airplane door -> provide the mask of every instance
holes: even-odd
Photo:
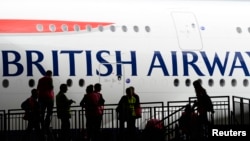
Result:
[[[202,40],[198,23],[196,18],[194,14],[190,12],[172,12],[172,17],[175,25],[175,29],[177,34],[178,44],[179,42],[179,47],[183,50],[201,50],[203,47]]]
[[[105,103],[110,104],[117,104],[122,96],[125,94],[125,84],[124,79],[125,74],[124,69],[122,64],[113,63],[109,63],[107,64],[99,64],[99,73],[102,74],[106,74],[107,72],[107,67],[104,65],[109,65],[109,67],[110,69],[112,65],[112,72],[106,76],[99,75],[99,83],[101,83],[102,87],[102,91],[101,91],[106,101]],[[117,103],[111,103],[107,101],[117,101]],[[117,72],[123,74],[121,75],[117,75]],[[118,71],[117,70],[117,68],[120,70]],[[116,67],[118,66],[120,67]]]

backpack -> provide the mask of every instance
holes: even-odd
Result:
[[[26,100],[22,102],[21,107],[22,109],[26,111],[29,110],[29,99],[26,99]]]
[[[29,98],[27,99],[26,100],[22,102],[21,107],[25,112],[23,118],[24,120],[28,120],[30,117],[30,110],[29,112],[30,106],[30,99]]]
[[[213,112],[213,105],[211,100],[209,96],[208,95],[204,95],[204,100],[205,104],[203,104],[207,107],[205,107],[208,112]]]

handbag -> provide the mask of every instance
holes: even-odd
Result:
[[[139,106],[135,108],[135,112],[136,118],[141,118],[142,112],[142,108]]]

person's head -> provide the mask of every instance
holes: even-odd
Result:
[[[47,76],[51,77],[52,75],[52,71],[51,70],[47,70],[45,74],[45,76]]]
[[[200,80],[199,79],[195,81],[194,80],[193,85],[195,89],[199,89],[202,88]]]
[[[194,80],[193,85],[195,89],[196,96],[201,96],[206,94],[206,92],[204,88],[203,88],[201,84],[201,80],[199,79],[195,81]]]
[[[94,90],[98,92],[101,91],[101,84],[100,83],[96,83],[94,86]]]
[[[132,86],[130,86],[130,88],[133,94],[135,92],[135,88]]]
[[[90,93],[94,92],[93,91],[94,86],[91,84],[87,86],[86,91],[87,94]]]
[[[126,88],[126,94],[129,98],[130,97],[133,95],[131,88],[129,87],[130,88]]]
[[[67,93],[68,88],[66,84],[61,84],[60,87],[60,91],[65,93],[66,91]]]
[[[38,93],[37,89],[32,89],[31,92],[31,97],[35,99],[39,98],[38,97]]]

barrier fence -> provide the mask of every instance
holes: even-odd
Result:
[[[147,102],[141,103],[142,111],[142,117],[136,120],[136,126],[139,131],[143,131],[147,123],[151,119],[158,119],[162,121],[166,130],[166,140],[170,140],[170,139],[175,137],[174,131],[182,112],[184,111],[184,106],[189,103],[193,104],[192,103],[197,97],[190,97],[188,101],[169,101],[166,106],[163,102]],[[1,138],[6,138],[9,140],[14,140],[20,136],[22,132],[26,129],[27,125],[27,121],[23,120],[24,112],[22,109],[11,109],[7,111],[7,113],[3,110],[0,111],[0,133]],[[230,108],[230,96],[211,96],[212,101],[214,106],[215,113],[207,118],[216,125],[228,125],[232,124],[232,116]],[[75,137],[82,138],[83,133],[85,132],[86,126],[85,109],[83,109],[79,106],[71,106],[71,117],[70,121],[71,125],[71,130]],[[119,127],[119,120],[117,120],[117,115],[116,110],[117,104],[106,104],[104,110],[103,119],[101,127],[103,130],[108,130],[113,137]],[[237,111],[241,113],[234,113],[234,115],[242,115],[241,112],[248,113],[248,115],[244,114],[243,113],[244,117],[236,116],[237,121],[240,123],[244,123],[249,124],[249,99],[243,100],[237,97],[233,97],[233,111]],[[54,108],[51,123],[51,129],[56,132],[61,129],[61,125],[60,121],[57,117],[56,108]]]
[[[233,101],[233,110],[232,112],[234,124],[246,125],[250,125],[250,99],[248,98],[246,98],[234,96],[232,97]]]

